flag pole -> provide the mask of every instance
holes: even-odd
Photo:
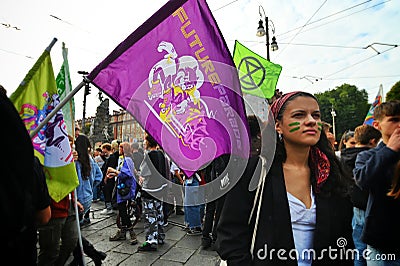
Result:
[[[31,131],[30,136],[32,138],[39,132],[41,128],[43,128],[54,115],[71,99],[85,84],[85,81],[82,81],[77,87],[60,102],[46,117],[35,129]]]
[[[77,196],[77,192],[75,187],[74,194],[74,202],[75,214],[77,226],[78,235],[78,239],[81,252],[82,259],[83,265],[84,266],[86,265],[85,261],[84,254],[83,246],[82,237],[79,218],[78,208],[77,203],[78,201]]]
[[[45,50],[49,52],[50,52],[52,48],[57,41],[57,38],[53,38],[53,39],[49,45]]]

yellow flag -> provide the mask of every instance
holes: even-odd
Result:
[[[54,201],[58,202],[66,196],[77,187],[79,181],[77,175],[71,149],[62,112],[60,109],[49,121],[32,139],[35,154],[40,160],[44,166],[49,193],[51,197]],[[59,104],[59,100],[49,49],[44,51],[33,67],[28,73],[18,88],[10,97],[11,100],[18,111],[29,133],[37,128],[38,126],[55,107]]]

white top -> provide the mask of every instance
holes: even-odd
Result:
[[[170,171],[173,175],[177,169],[179,171],[180,170],[177,165],[173,162],[171,162]]]
[[[311,206],[308,210],[304,203],[294,196],[288,192],[287,193],[290,211],[291,221],[293,233],[295,247],[297,251],[298,255],[298,266],[311,266],[312,262],[312,252],[310,252],[313,247],[314,232],[316,225],[316,206],[315,201],[314,194],[311,187]],[[311,254],[310,259],[309,254]]]

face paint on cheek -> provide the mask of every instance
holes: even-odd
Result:
[[[293,122],[291,123],[287,126],[292,127],[294,128],[290,129],[289,132],[293,132],[298,130],[300,129],[299,124],[300,126],[300,122]],[[292,126],[297,126],[295,127]]]
[[[324,125],[320,122],[317,123],[318,127],[318,130],[321,131],[322,131],[322,126]]]

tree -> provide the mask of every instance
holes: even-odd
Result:
[[[355,128],[363,123],[370,106],[368,102],[368,93],[364,90],[359,90],[355,85],[344,84],[333,89],[322,93],[315,94],[320,104],[320,108],[323,121],[333,124],[331,112],[333,107],[336,114],[335,121],[336,140],[339,141],[343,133],[344,132],[349,129],[354,130]]]
[[[400,81],[398,81],[398,82],[394,84],[390,90],[386,95],[386,101],[395,100],[400,100]]]

